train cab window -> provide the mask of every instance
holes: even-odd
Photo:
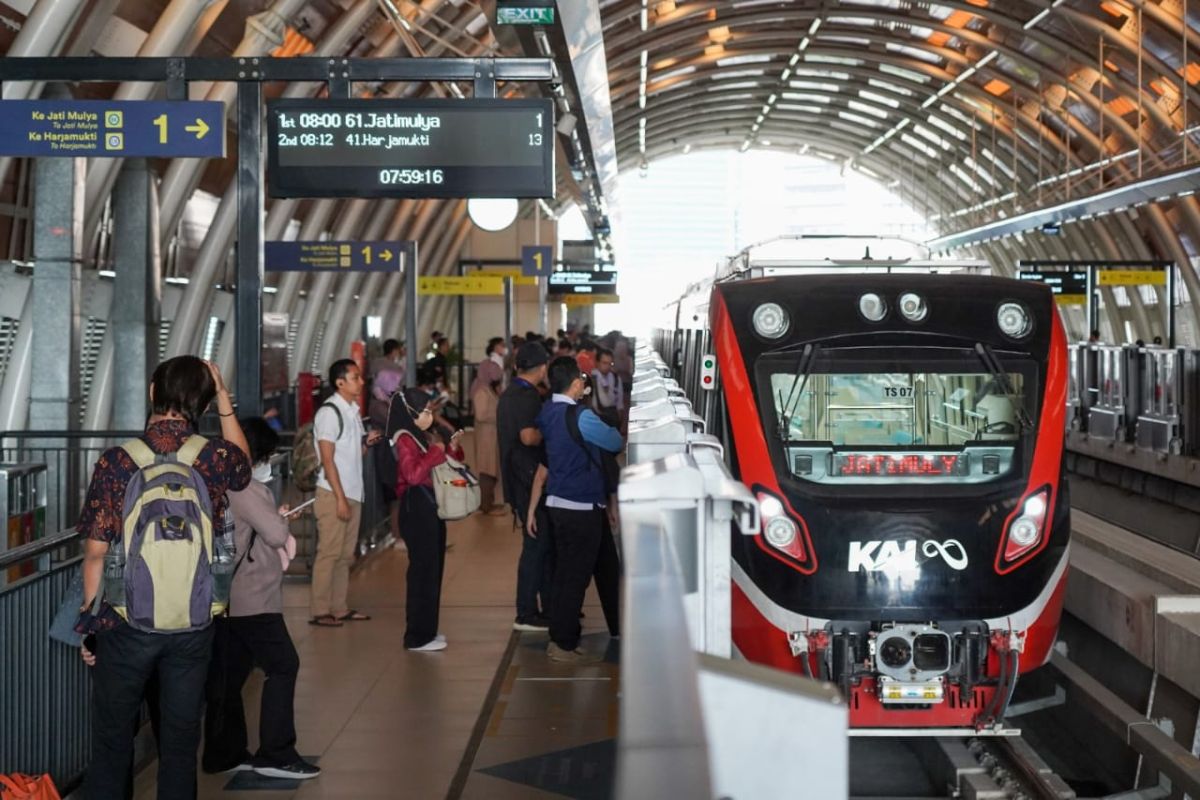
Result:
[[[763,359],[758,374],[769,389],[776,428],[792,474],[804,479],[830,483],[858,483],[884,480],[967,483],[993,480],[1010,472],[1031,415],[1030,401],[1036,378],[1032,362],[1004,362],[1005,377],[991,372],[977,359],[953,359],[899,365],[893,360],[840,359],[827,351],[808,374],[796,373],[793,359]]]

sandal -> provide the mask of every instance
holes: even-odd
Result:
[[[371,616],[352,609],[345,614],[339,617],[336,617],[340,624],[345,621],[367,621],[371,620]]]
[[[311,618],[308,622],[308,624],[321,627],[339,627],[343,626],[343,622],[339,620],[331,614],[327,614]]]

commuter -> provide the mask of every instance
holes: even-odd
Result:
[[[579,368],[584,375],[590,376],[596,367],[596,362],[597,346],[592,340],[581,340],[576,358]]]
[[[86,662],[94,663],[92,756],[85,783],[85,796],[91,800],[121,799],[129,795],[135,727],[148,684],[157,678],[159,716],[157,796],[162,800],[190,800],[196,796],[196,754],[199,747],[205,678],[212,648],[211,610],[219,610],[221,599],[211,588],[218,564],[209,569],[200,557],[206,537],[201,533],[207,527],[214,559],[229,492],[246,488],[251,478],[249,447],[234,414],[230,396],[216,366],[189,355],[163,361],[153,374],[149,391],[151,411],[143,436],[105,452],[96,465],[77,529],[86,537],[83,577],[85,601],[77,631],[95,639],[95,647],[81,652]],[[194,501],[184,501],[191,522],[185,536],[168,540],[157,536],[157,523],[125,522],[144,505],[162,504],[152,478],[126,509],[127,487],[147,479],[142,468],[170,454],[192,467],[202,484],[192,487],[202,494]],[[125,593],[124,586],[143,583],[143,574],[124,565],[151,563],[141,554],[153,550],[152,575],[164,568],[187,575],[187,580],[156,582],[154,592]],[[206,439],[194,435],[196,421],[215,398],[221,426],[220,438]],[[100,609],[95,616],[91,611],[111,566]],[[133,532],[128,542],[124,541],[123,531]]]
[[[371,374],[372,380],[371,395],[368,407],[370,420],[382,429],[386,423],[387,415],[390,399],[393,393],[404,386],[406,376],[404,363],[405,351],[403,343],[395,339],[389,339],[383,343],[383,354],[371,362]]]
[[[1100,333],[1098,329],[1092,329],[1089,335],[1088,342],[1090,344],[1100,343]]]
[[[563,338],[558,341],[557,349],[555,352],[555,357],[574,357],[574,347],[570,339]]]
[[[615,487],[608,487],[603,452],[616,453],[624,446],[619,432],[603,422],[590,410],[576,406],[585,393],[586,379],[572,358],[558,358],[550,365],[549,376],[553,397],[541,410],[537,423],[545,441],[547,464],[537,469],[529,509],[535,508],[545,490],[556,554],[548,656],[554,661],[577,663],[599,660],[579,648],[581,630],[579,615],[589,581],[593,576],[610,635],[619,637],[619,561],[612,532],[616,507],[609,500]],[[537,519],[530,513],[528,525],[530,534],[538,534]]]
[[[613,351],[606,349],[599,349],[597,355],[596,368],[591,374],[595,390],[592,398],[594,411],[609,426],[620,430],[625,406],[623,385],[621,379],[613,369],[614,361]]]
[[[544,503],[535,504],[533,513],[537,518],[538,535],[530,532],[527,525],[534,475],[545,460],[541,434],[535,424],[544,403],[537,387],[545,381],[548,355],[541,342],[529,341],[517,353],[515,359],[517,375],[498,400],[497,425],[501,479],[505,499],[511,507],[522,534],[522,549],[518,563],[515,629],[525,631],[543,631],[549,628],[548,614],[552,606],[550,595],[553,572],[553,548],[549,519]]]
[[[461,431],[450,437],[448,447],[427,434],[435,421],[425,394],[416,388],[404,392],[403,410],[398,415],[398,427],[394,440],[399,468],[396,491],[400,505],[401,526],[409,554],[409,563],[406,579],[406,628],[403,645],[409,650],[427,652],[445,650],[447,640],[438,633],[441,588],[444,570],[446,545],[446,523],[439,518],[432,480],[432,469],[445,461],[447,455],[461,461],[464,456],[458,442]]]
[[[474,435],[475,449],[474,470],[479,477],[481,498],[480,509],[484,514],[501,515],[506,513],[502,507],[495,507],[495,487],[500,474],[497,429],[497,414],[500,388],[503,381],[503,353],[503,339],[493,339],[488,343],[487,356],[479,365],[470,392],[474,413],[475,431]],[[495,360],[498,355],[500,363]]]
[[[448,377],[448,356],[450,348],[449,339],[444,336],[438,335],[434,342],[431,352],[425,363],[433,369],[438,387],[442,389],[446,389]]]
[[[447,419],[442,412],[448,402],[448,393],[438,386],[436,371],[428,362],[417,367],[416,388],[425,395],[425,399],[417,408],[423,408],[427,403],[434,415],[434,421],[443,438],[453,435],[457,430],[456,426]],[[395,433],[392,429],[388,433]]]
[[[203,768],[208,773],[250,769],[263,776],[299,780],[316,778],[322,770],[301,757],[295,747],[294,698],[299,659],[282,614],[282,581],[288,560],[296,554],[296,544],[288,528],[288,506],[277,507],[269,485],[271,478],[270,459],[280,438],[262,419],[250,418],[242,422],[254,466],[252,483],[244,490],[229,493],[230,510],[234,519],[237,560],[233,575],[228,616],[216,619],[212,660],[207,681]],[[259,745],[256,755],[250,756],[241,689],[255,666],[265,673],[259,717]]]
[[[366,436],[359,414],[358,400],[363,389],[363,379],[355,362],[349,359],[340,359],[331,365],[328,378],[337,391],[315,412],[313,432],[321,465],[317,482],[315,504],[318,534],[317,549],[311,579],[310,624],[326,627],[340,627],[344,622],[369,620],[370,616],[348,608],[347,601],[350,568],[356,551],[364,491],[362,461],[366,445],[374,444],[381,437],[377,430]]]
[[[1160,336],[1154,336],[1152,342],[1153,346],[1163,346],[1163,338]]]

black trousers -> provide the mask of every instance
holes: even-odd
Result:
[[[407,546],[409,562],[406,578],[406,630],[404,636],[404,646],[410,648],[420,647],[433,640],[438,632],[441,588],[444,570],[447,533],[445,522],[438,517],[436,504],[431,490],[423,487],[409,487],[400,502],[400,528]]]
[[[154,634],[138,631],[125,624],[97,635],[97,663],[93,672],[93,725],[92,758],[88,768],[84,795],[87,800],[121,800],[128,796],[134,734],[144,695],[153,675],[157,676],[159,687],[159,712],[157,796],[160,800],[193,800],[196,796],[196,755],[200,742],[202,708],[206,675],[212,649],[213,629],[177,634]]]
[[[213,652],[206,689],[205,740],[201,766],[208,772],[220,772],[247,761],[257,766],[284,766],[295,763],[300,757],[295,748],[294,701],[295,686],[299,667],[299,658],[281,613],[270,613],[243,617],[223,617],[216,620]],[[255,666],[265,673],[260,710],[258,752],[253,758],[249,755],[247,729],[242,694],[244,684]]]
[[[555,508],[549,508],[556,554],[554,578],[553,607],[551,611],[550,639],[564,650],[573,650],[578,647],[581,631],[579,616],[589,581],[594,578],[605,619],[611,635],[619,635],[619,583],[620,565],[610,525],[605,510],[578,511]]]
[[[540,615],[550,617],[552,605],[553,573],[555,558],[553,539],[553,525],[543,503],[536,510],[538,533],[537,538],[529,536],[521,522],[522,549],[518,564],[516,602],[517,617],[524,618]],[[539,611],[539,596],[541,607]]]

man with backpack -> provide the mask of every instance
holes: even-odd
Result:
[[[158,799],[191,800],[196,796],[196,763],[205,680],[213,641],[212,617],[224,611],[232,573],[232,552],[221,544],[228,492],[244,489],[251,480],[249,449],[218,368],[191,355],[163,361],[153,374],[149,391],[151,412],[144,435],[105,452],[96,464],[78,529],[86,538],[83,577],[85,601],[77,631],[95,635],[92,754],[84,789],[87,800],[121,800],[128,795],[135,727],[147,687],[155,677],[159,686]],[[223,436],[211,440],[195,435],[195,424],[215,397]],[[92,653],[82,653],[91,664]]]
[[[358,400],[363,390],[364,380],[356,363],[350,359],[340,359],[331,365],[328,378],[337,391],[314,414],[313,433],[321,466],[316,483],[315,514],[317,519],[318,539],[311,580],[310,624],[327,627],[341,627],[343,622],[369,620],[370,616],[348,608],[347,602],[349,575],[356,551],[364,490],[362,463],[366,445],[374,444],[381,436],[376,430],[367,438],[359,413]]]
[[[547,465],[538,468],[526,522],[531,536],[538,532],[535,511],[545,486],[546,502],[552,528],[556,555],[548,656],[556,662],[585,663],[599,658],[579,649],[581,630],[579,616],[589,581],[594,577],[604,616],[611,636],[619,636],[619,561],[614,541],[610,514],[616,513],[610,497],[616,489],[610,469],[606,468],[606,455],[620,452],[624,443],[619,432],[602,421],[593,411],[577,404],[586,395],[587,376],[581,372],[574,357],[558,357],[548,367],[552,399],[543,406],[536,423],[544,438]]]

